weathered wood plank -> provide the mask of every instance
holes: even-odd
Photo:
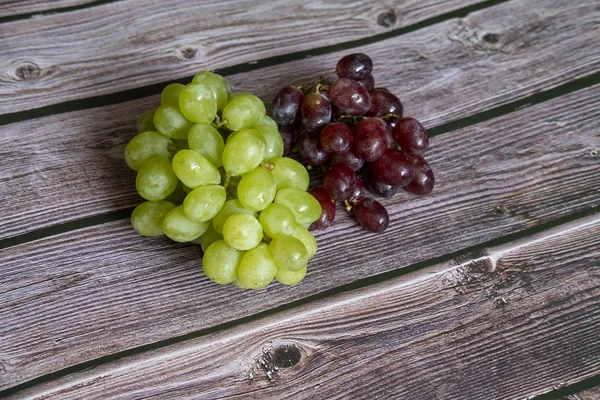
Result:
[[[480,257],[457,265],[445,264],[388,282],[313,303],[259,320],[250,324],[121,360],[35,387],[19,394],[19,399],[42,399],[57,397],[64,399],[99,399],[112,396],[123,398],[199,398],[390,399],[521,399],[550,392],[557,386],[571,384],[600,373],[600,340],[600,216],[596,216],[528,240],[488,250]]]
[[[350,0],[333,2],[319,0],[300,2],[291,0],[226,2],[215,0],[196,2],[176,0],[130,0],[53,16],[37,21],[18,21],[0,26],[0,37],[11,37],[0,48],[0,114],[15,112],[71,100],[115,92],[192,75],[201,69],[212,69],[250,62],[263,58],[351,41],[386,32],[477,3],[482,0],[392,0],[384,2],[363,2]]]
[[[567,396],[564,400],[596,400],[600,399],[600,386],[598,386],[578,393],[576,394]]]
[[[530,1],[517,0],[470,15],[467,19],[450,21],[413,33],[359,48],[375,58],[377,79],[402,97],[408,113],[418,117],[431,127],[495,107],[570,81],[600,68],[600,43],[591,37],[600,30],[587,28],[598,15],[588,2],[568,3],[562,0],[546,1],[544,7],[533,7]],[[134,173],[128,170],[122,160],[123,147],[133,135],[135,119],[144,109],[155,106],[158,100],[156,96],[136,101],[100,108],[57,115],[0,127],[0,208],[4,210],[0,223],[0,239],[76,219],[135,206],[140,200],[134,189]],[[229,78],[236,89],[253,91],[268,102],[284,84],[308,82],[329,71],[344,51],[332,54],[235,75]],[[499,34],[499,42],[491,45],[481,39],[487,33]],[[455,41],[467,31],[473,33],[471,45]],[[70,201],[65,201],[66,192]]]
[[[82,5],[94,2],[95,0],[3,0],[0,4],[0,18],[4,17],[24,14],[41,13],[64,8]]]
[[[7,388],[46,373],[101,356],[214,326],[363,278],[409,265],[555,220],[600,204],[599,158],[587,157],[589,147],[600,147],[598,132],[600,89],[599,85],[491,121],[433,138],[430,159],[439,184],[430,196],[419,198],[402,193],[385,202],[393,222],[383,235],[366,234],[341,209],[336,225],[317,236],[320,247],[304,283],[292,289],[273,284],[267,291],[251,292],[213,285],[200,273],[200,250],[194,246],[175,245],[164,239],[141,238],[134,234],[126,220],[76,231],[3,250],[0,256],[0,353],[3,374],[0,388]]]

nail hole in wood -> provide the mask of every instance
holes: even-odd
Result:
[[[499,40],[499,35],[494,33],[486,33],[482,38],[484,41],[490,43],[494,44],[498,42]]]
[[[377,23],[381,26],[388,28],[389,28],[395,25],[397,21],[397,17],[395,12],[392,10],[388,10],[390,11],[382,13],[378,16],[377,21]]]

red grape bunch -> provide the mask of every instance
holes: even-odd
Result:
[[[391,198],[400,188],[417,195],[426,195],[432,191],[434,184],[433,171],[423,156],[429,146],[427,132],[419,121],[410,117],[403,117],[403,106],[398,97],[385,88],[375,88],[372,60],[365,54],[358,53],[345,56],[337,64],[335,74],[324,76],[307,90],[293,86],[283,87],[273,101],[272,117],[277,122],[284,144],[286,155],[297,149],[305,162],[311,166],[320,166],[326,170],[322,186],[313,188],[310,192],[322,205],[322,216],[311,225],[311,229],[326,229],[335,219],[336,202],[344,202],[347,210],[353,210],[356,219],[363,228],[372,232],[383,232],[389,224],[389,214],[380,202],[370,197],[365,189],[365,185],[371,193],[384,198]],[[337,74],[337,81],[331,78]]]

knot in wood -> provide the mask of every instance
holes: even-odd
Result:
[[[197,49],[190,47],[183,47],[185,48],[181,48],[179,52],[180,52],[181,58],[185,59],[186,60],[192,59],[196,56],[197,50]]]
[[[482,36],[483,41],[493,44],[498,43],[499,39],[499,35],[494,33],[487,33]]]
[[[26,81],[35,80],[40,76],[41,72],[40,67],[36,64],[32,62],[21,62],[15,69],[15,76],[17,80]]]
[[[269,381],[272,380],[279,370],[283,368],[289,368],[294,366],[300,362],[302,356],[299,348],[293,344],[284,344],[271,348],[263,349],[262,353],[257,360],[258,367],[264,371]]]
[[[388,11],[380,14],[377,18],[377,23],[381,26],[388,28],[389,28],[395,25],[397,21],[397,16],[393,9]]]

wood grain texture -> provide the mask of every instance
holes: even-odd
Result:
[[[4,0],[0,2],[0,18],[4,17],[24,14],[39,13],[47,12],[68,7],[77,6],[92,3],[97,0]]]
[[[591,23],[599,14],[588,0],[574,4],[559,0],[544,1],[545,7],[532,7],[531,1],[516,0],[471,15],[465,19],[449,21],[417,32],[356,49],[368,53],[376,60],[375,71],[378,82],[401,96],[408,114],[415,116],[431,127],[487,110],[570,81],[600,69],[600,43],[593,38],[600,30]],[[135,119],[143,110],[156,106],[159,97],[155,96],[117,105],[56,115],[0,127],[0,207],[4,210],[0,223],[0,238],[13,236],[63,222],[135,206],[141,201],[134,189],[134,173],[128,170],[122,160],[123,149],[134,133]],[[253,91],[268,103],[283,85],[311,82],[331,70],[344,51],[230,76],[234,89]],[[493,45],[480,38],[491,32],[498,34],[499,41]],[[466,31],[471,32],[469,45],[456,40]]]
[[[455,265],[441,265],[395,280],[313,303],[222,332],[124,359],[47,383],[18,394],[20,399],[100,399],[108,397],[178,399],[182,398],[299,399],[523,399],[550,392],[556,387],[572,384],[600,373],[600,232],[600,216],[591,218],[511,245],[489,249],[478,258]]]
[[[560,399],[563,400],[596,400],[600,399],[600,386],[598,386],[578,393],[576,394],[567,396],[565,399]]]
[[[389,0],[378,2],[316,0],[308,2],[281,0],[267,2],[242,0],[224,2],[217,0],[195,2],[176,0],[130,0],[54,16],[35,21],[21,21],[0,25],[0,37],[11,36],[0,49],[0,114],[25,110],[65,101],[106,94],[192,75],[200,70],[217,68],[250,62],[263,58],[361,39],[405,26],[476,3],[482,0]],[[385,20],[382,24],[381,15],[392,15]],[[23,75],[24,70],[29,71],[27,79]]]
[[[193,332],[265,310],[357,280],[446,254],[600,205],[599,159],[587,155],[590,147],[600,147],[598,134],[600,89],[600,85],[490,121],[433,138],[428,157],[436,174],[437,187],[430,196],[419,198],[402,193],[385,202],[393,222],[383,235],[366,234],[344,211],[339,210],[336,225],[317,235],[320,249],[303,284],[289,289],[273,284],[268,290],[249,292],[211,284],[201,273],[199,247],[171,244],[168,240],[137,237],[125,220],[80,230],[2,250],[0,256],[0,339],[1,389],[68,366],[138,346]]]

